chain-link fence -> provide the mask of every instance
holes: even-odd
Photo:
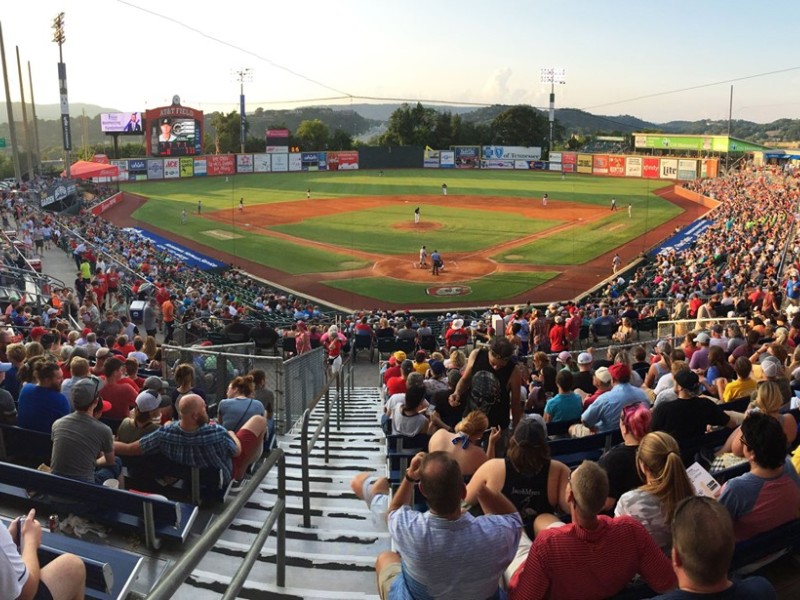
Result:
[[[176,386],[174,375],[176,367],[181,364],[191,364],[194,370],[194,385],[205,392],[208,405],[213,406],[226,397],[227,386],[234,377],[248,373],[255,369],[262,369],[266,375],[266,388],[275,394],[275,402],[273,408],[277,431],[284,434],[300,419],[307,408],[313,408],[312,404],[327,384],[327,366],[325,362],[323,349],[319,348],[297,356],[285,362],[280,357],[256,355],[254,343],[237,343],[200,347],[162,346],[163,376],[172,387]]]

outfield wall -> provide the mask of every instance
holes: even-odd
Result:
[[[630,177],[679,181],[689,181],[699,178],[715,178],[719,172],[719,158],[685,158],[630,155],[596,154],[572,152],[551,152],[549,161],[541,161],[541,147],[487,146],[455,146],[448,150],[414,147],[364,147],[358,150],[286,153],[277,152],[115,160],[110,162],[119,169],[118,181],[144,181],[273,172],[305,172],[399,168],[533,170],[615,177]],[[110,181],[98,177],[97,181]]]

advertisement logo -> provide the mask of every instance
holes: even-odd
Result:
[[[142,171],[146,170],[146,164],[144,160],[130,160],[128,164],[129,171],[130,170]]]
[[[447,297],[467,295],[471,293],[471,288],[468,286],[460,286],[457,285],[453,286],[438,286],[427,288],[426,293],[431,296],[440,297]]]

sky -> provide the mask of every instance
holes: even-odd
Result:
[[[252,70],[244,85],[248,113],[257,108],[291,108],[307,104],[364,102],[364,97],[408,101],[547,106],[550,85],[539,81],[542,68],[559,67],[566,69],[566,83],[556,86],[556,106],[584,109],[599,115],[629,114],[658,123],[673,120],[728,119],[731,84],[733,88],[733,118],[765,123],[780,118],[800,118],[800,59],[792,50],[800,15],[800,1],[776,0],[769,4],[724,0],[674,0],[670,2],[643,2],[639,0],[502,1],[450,0],[329,0],[220,2],[173,0],[5,0],[0,16],[13,101],[20,99],[15,47],[19,45],[28,102],[26,61],[31,61],[36,104],[58,103],[58,45],[52,41],[54,16],[64,11],[66,39],[63,50],[68,76],[69,100],[128,112],[168,105],[177,93],[183,105],[206,111],[238,111],[240,86],[236,71]]]

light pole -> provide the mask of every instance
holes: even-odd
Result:
[[[561,84],[566,84],[565,73],[565,69],[561,67],[551,67],[547,68],[541,68],[540,73],[540,83],[550,83],[551,87],[549,101],[549,130],[548,153],[548,158],[552,149],[553,141],[553,135],[555,115],[555,98],[554,87],[556,83]]]
[[[252,82],[252,76],[253,70],[249,68],[243,68],[233,72],[240,85],[240,150],[243,155],[245,152],[246,119],[245,114],[245,98],[243,88],[244,82]]]
[[[64,20],[64,12],[60,12],[54,20],[52,27],[54,31],[53,40],[59,47],[59,59],[58,68],[60,95],[62,135],[65,154],[65,165],[67,178],[71,176],[70,169],[71,133],[67,89],[67,82],[66,67],[63,61],[62,45],[65,43]]]

